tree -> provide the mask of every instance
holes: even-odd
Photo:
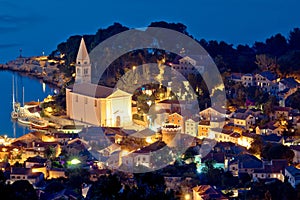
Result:
[[[274,106],[278,105],[276,98],[277,97],[271,96],[270,95],[268,99],[263,106],[263,110],[266,115],[268,115],[273,112],[274,108]]]
[[[118,197],[120,196],[119,191],[120,191],[122,187],[121,183],[119,179],[116,175],[111,175],[111,174],[107,176],[103,176],[99,177],[98,181],[94,183],[93,184],[89,190],[86,199],[99,199],[104,200],[119,199]]]
[[[251,154],[260,155],[261,155],[263,147],[263,141],[261,137],[257,135],[254,138],[253,142],[251,144],[251,148],[250,146],[249,151]]]
[[[48,160],[49,159],[53,160],[55,157],[56,150],[55,149],[53,146],[48,145],[46,148],[44,154],[45,152],[45,156]]]
[[[265,54],[259,54],[261,55],[256,55],[256,59],[255,64],[257,64],[257,65],[261,71],[265,71],[269,70],[271,71],[275,71],[275,70],[278,66],[276,59],[269,56]]]
[[[262,157],[268,159],[268,160],[277,159],[285,159],[289,162],[293,162],[292,161],[294,157],[294,152],[288,147],[281,144],[267,144],[263,149],[261,155]]]
[[[289,47],[293,50],[300,50],[300,30],[299,28],[295,28],[290,32],[288,41],[289,45]]]
[[[214,166],[216,162],[213,160],[208,160],[204,162],[205,165],[203,169],[202,170],[204,173],[207,179],[208,184],[215,185],[219,185],[221,184],[221,180],[220,177],[222,176],[223,172],[223,170],[219,168],[215,168]]]
[[[296,92],[288,97],[286,101],[286,105],[292,107],[292,108],[300,110],[300,103],[299,105],[300,99],[300,89],[298,89],[297,92]]]
[[[12,188],[14,193],[14,200],[37,200],[38,198],[36,193],[32,185],[26,180],[18,180],[20,181],[16,181],[12,184]]]

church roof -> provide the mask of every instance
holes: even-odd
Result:
[[[100,98],[106,98],[111,95],[114,91],[114,88],[110,88],[105,86],[95,84],[87,83],[77,83],[79,84],[74,84],[69,86],[68,88],[72,90],[73,93],[75,93],[91,97]]]
[[[87,61],[85,62],[90,63],[90,59],[88,53],[83,37],[82,38],[80,44],[80,45],[77,56],[77,64],[78,62],[79,61]]]

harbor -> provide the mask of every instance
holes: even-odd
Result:
[[[0,124],[0,135],[5,136],[9,138],[15,138],[31,132],[30,127],[31,125],[26,118],[37,118],[39,117],[36,112],[31,113],[30,110],[37,106],[27,102],[36,102],[36,104],[41,101],[49,95],[54,95],[57,88],[51,87],[40,80],[31,77],[27,77],[15,72],[5,70],[0,72],[0,89],[3,95],[1,95]],[[12,119],[11,115],[13,110],[13,84],[14,86],[14,96],[15,102],[18,102],[21,110],[19,111],[26,115],[17,119]],[[14,84],[11,83],[14,76]]]

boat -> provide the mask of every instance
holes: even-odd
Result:
[[[32,120],[31,123],[31,128],[36,129],[47,129],[49,128],[48,123],[47,121],[43,120]]]
[[[29,118],[25,117],[18,117],[17,121],[18,119],[18,123],[19,122],[22,124],[27,125],[31,125],[31,122]]]

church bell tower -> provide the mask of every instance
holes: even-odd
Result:
[[[88,53],[83,37],[82,37],[76,60],[76,77],[75,82],[78,83],[91,83],[91,66],[90,59]]]

